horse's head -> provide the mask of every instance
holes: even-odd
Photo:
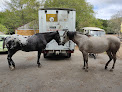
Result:
[[[69,31],[65,31],[63,35],[62,45],[64,45],[68,40],[69,42],[69,38],[67,34]]]
[[[56,33],[54,37],[54,38],[58,44],[59,45],[61,45],[61,41],[60,36],[58,31],[56,31]]]
[[[72,40],[73,40],[74,36],[76,33],[76,32],[65,31],[63,35],[63,39],[62,44],[63,46],[67,41]]]

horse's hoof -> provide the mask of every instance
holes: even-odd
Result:
[[[41,64],[37,66],[39,67],[37,68],[41,68]]]
[[[113,72],[113,69],[110,69],[110,72]]]
[[[85,69],[85,67],[81,68],[84,69]]]
[[[88,69],[85,69],[85,72],[88,72]]]
[[[9,67],[12,72],[15,68],[16,67],[11,66]]]
[[[107,70],[107,67],[105,65],[105,70]]]

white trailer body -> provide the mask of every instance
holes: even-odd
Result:
[[[75,26],[76,17],[76,13],[75,9],[58,8],[41,8],[39,11],[39,32],[41,33],[45,32],[56,31],[58,30],[60,34],[61,39],[62,41],[62,38],[64,31],[68,30],[69,31],[76,31]],[[64,46],[60,45],[59,46],[55,40],[52,40],[52,41],[48,43],[44,51],[45,56],[48,53],[57,53],[55,54],[59,53],[57,54],[62,53],[67,53],[69,56],[70,58],[71,54],[72,52],[73,54],[75,45],[72,41],[68,41]]]

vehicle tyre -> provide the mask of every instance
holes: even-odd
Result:
[[[67,53],[67,58],[70,58],[71,57],[71,53]]]
[[[43,53],[43,57],[46,58],[47,58],[47,53]]]

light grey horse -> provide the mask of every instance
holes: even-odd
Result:
[[[72,40],[75,44],[76,43],[83,55],[84,63],[83,70],[84,68],[87,72],[88,70],[88,53],[101,53],[106,51],[108,56],[109,56],[109,61],[106,63],[105,68],[106,70],[107,68],[107,67],[111,60],[113,59],[114,62],[112,67],[111,70],[112,72],[113,70],[115,65],[116,59],[116,54],[120,47],[120,41],[117,37],[113,36],[109,36],[95,37],[90,37],[90,38],[85,35],[77,33],[78,32],[72,32],[66,31],[65,33],[64,31],[62,44],[64,45],[68,40]]]

